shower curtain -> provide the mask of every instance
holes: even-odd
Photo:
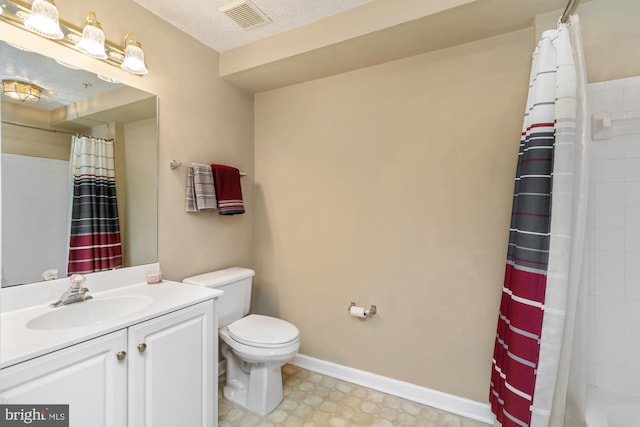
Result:
[[[69,247],[68,274],[93,272],[122,267],[122,255],[118,208],[116,194],[114,160],[114,141],[84,136],[72,136],[71,171],[73,183]]]
[[[495,343],[491,376],[490,402],[497,426],[561,427],[565,425],[565,414],[572,347],[576,344],[574,333],[578,296],[581,290],[580,275],[586,220],[587,168],[587,151],[585,125],[585,83],[578,17],[573,15],[570,25],[559,24],[558,30],[545,31],[533,55],[528,98],[517,165],[506,269]]]

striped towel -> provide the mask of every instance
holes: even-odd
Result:
[[[197,212],[210,209],[216,209],[217,207],[213,175],[211,167],[207,165],[191,163],[188,168],[188,174],[186,190],[186,212]]]
[[[211,167],[214,176],[216,196],[218,201],[218,207],[220,215],[228,215],[241,214],[245,212],[243,201],[239,169],[229,166],[217,164],[212,164]]]

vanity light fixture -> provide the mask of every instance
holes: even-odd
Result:
[[[47,38],[58,40],[62,39],[64,35],[60,27],[59,20],[59,14],[57,9],[53,0],[34,0],[31,6],[31,14],[25,19],[24,24],[27,29]]]
[[[137,40],[134,33],[130,32],[125,36],[125,56],[121,66],[122,69],[131,73],[141,75],[146,75],[148,72],[144,60],[144,54],[142,50],[141,45]]]
[[[2,80],[2,91],[4,95],[23,102],[26,101],[39,101],[42,90],[41,88],[33,84],[16,80]]]
[[[125,38],[125,43],[124,47],[113,43],[106,39],[105,35],[93,12],[89,13],[82,29],[60,19],[54,0],[34,0],[31,5],[23,0],[1,0],[0,5],[0,20],[16,27],[29,30],[35,33],[48,38],[61,45],[75,50],[136,75],[144,75],[148,73],[144,60],[144,54],[138,41],[133,33],[128,33]]]
[[[105,35],[100,24],[99,23],[94,12],[90,12],[87,17],[82,33],[82,37],[75,46],[80,51],[92,57],[100,59],[107,59],[107,54],[105,50]]]

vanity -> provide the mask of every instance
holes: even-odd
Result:
[[[140,427],[209,427],[217,425],[217,318],[214,305],[222,292],[216,290],[167,281],[151,285],[146,283],[146,274],[160,267],[155,264],[88,275],[87,283],[92,299],[55,308],[49,306],[69,287],[68,279],[37,283],[2,290],[0,368],[0,404],[69,404],[69,426]]]

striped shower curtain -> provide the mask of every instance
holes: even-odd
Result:
[[[114,141],[82,136],[72,138],[71,163],[71,170],[73,181],[73,194],[71,214],[69,249],[68,274],[87,273],[122,267],[121,241],[115,181],[114,156]]]
[[[578,286],[586,213],[585,148],[583,132],[576,117],[584,111],[582,68],[576,66],[573,45],[579,44],[579,23],[576,15],[572,21],[573,29],[562,23],[557,29],[545,32],[533,56],[529,91],[517,166],[506,268],[495,343],[491,376],[490,403],[497,425],[508,427],[564,426],[564,411],[567,392],[567,355],[571,350],[576,293]]]

